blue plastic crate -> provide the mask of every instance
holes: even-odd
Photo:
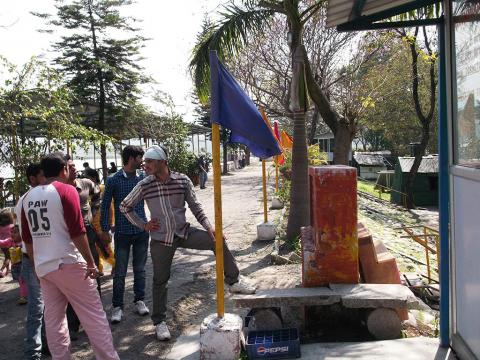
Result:
[[[262,359],[266,358],[271,359],[276,359],[299,358],[301,355],[298,329],[294,328],[286,328],[288,329],[256,331],[250,331],[247,336],[246,348],[249,359]]]

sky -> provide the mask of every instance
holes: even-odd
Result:
[[[125,7],[124,14],[142,20],[137,26],[143,30],[139,33],[152,40],[146,42],[142,54],[145,59],[142,64],[146,73],[154,78],[157,83],[156,87],[172,96],[178,113],[183,114],[186,121],[193,121],[193,106],[190,100],[190,94],[192,90],[192,82],[187,69],[191,51],[194,45],[197,33],[201,30],[201,24],[206,14],[213,16],[227,0],[178,0],[174,1],[158,0],[138,0],[135,4]],[[31,15],[30,11],[54,13],[54,0],[30,0],[8,1],[3,0],[0,12],[0,54],[16,65],[20,65],[26,62],[33,56],[42,56],[49,60],[53,57],[50,48],[52,41],[58,38],[59,34],[43,34],[36,31],[45,27],[43,20]],[[151,107],[156,111],[161,110]],[[147,101],[146,104],[153,105]]]

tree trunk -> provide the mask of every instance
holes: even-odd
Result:
[[[251,153],[248,147],[246,145],[245,150],[245,157],[246,165],[249,166],[250,164],[250,159]]]
[[[313,102],[316,106],[323,120],[332,131],[334,135],[335,143],[335,150],[333,156],[333,160],[334,164],[339,164],[348,165],[348,156],[351,146],[351,141],[354,137],[346,119],[340,116],[331,105],[329,100],[316,81],[311,68],[309,60],[305,53],[305,76],[309,94]]]
[[[407,180],[405,186],[406,200],[406,204],[405,204],[408,209],[414,209],[415,207],[413,190],[416,176],[424,155],[425,155],[425,151],[429,141],[430,133],[429,123],[422,126],[422,136],[421,141],[419,147],[419,151],[415,155],[414,162],[407,177]]]
[[[333,163],[336,165],[349,165],[349,154],[351,150],[351,144],[353,136],[349,127],[347,123],[343,122],[339,122],[334,135],[335,144],[333,154]]]
[[[223,169],[222,174],[228,174],[228,144],[226,141],[222,143],[223,149]]]
[[[315,104],[314,109],[310,130],[310,132],[308,138],[308,145],[312,145],[314,141],[318,123],[320,116],[320,114],[317,106]]]
[[[101,69],[100,64],[97,69],[97,77],[99,88],[99,112],[98,127],[102,134],[105,130],[105,105],[106,101],[104,81],[102,67]],[[98,52],[98,47],[96,35],[95,23],[93,17],[92,5],[91,0],[87,0],[90,25],[90,30],[92,34],[93,52],[95,58],[98,63],[100,62],[100,58]],[[101,153],[102,173],[104,181],[106,181],[108,170],[106,155],[106,144],[102,143],[101,146]]]
[[[288,219],[287,229],[286,233],[287,239],[293,239],[299,235],[301,227],[309,225],[310,221],[310,201],[308,171],[308,161],[305,126],[305,112],[295,112],[294,117],[294,139],[292,151],[292,177],[290,199],[290,211]]]
[[[103,181],[105,184],[108,176],[107,157],[106,145],[102,143],[100,147],[101,156],[102,168],[102,175]]]
[[[305,115],[308,108],[308,99],[305,81],[305,69],[304,60],[306,52],[303,45],[298,45],[295,49],[292,60],[291,106],[294,116],[293,142],[292,155],[292,175],[290,197],[290,210],[288,220],[286,237],[289,239],[293,239],[300,235],[301,227],[309,225],[310,221],[310,201],[308,171],[308,158]],[[295,36],[293,36],[295,44]]]
[[[406,204],[407,208],[411,209],[415,207],[413,196],[413,188],[416,176],[424,154],[429,142],[430,132],[430,125],[433,118],[436,100],[435,60],[434,56],[430,62],[429,75],[429,108],[427,113],[425,116],[420,103],[418,67],[418,59],[420,50],[417,50],[417,37],[419,29],[417,26],[414,33],[414,41],[409,41],[409,46],[412,58],[411,66],[412,74],[412,95],[418,120],[422,126],[422,136],[419,149],[420,150],[415,156],[414,162],[407,178],[405,189],[407,195]],[[423,26],[423,36],[427,52],[431,57],[433,53],[430,46],[425,26]]]

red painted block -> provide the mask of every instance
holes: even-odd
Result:
[[[310,194],[312,237],[302,237],[302,282],[305,287],[323,286],[329,283],[358,283],[359,278],[358,267],[357,213],[357,183],[356,168],[337,165],[333,166],[309,167]]]
[[[359,258],[363,281],[367,283],[386,284],[401,284],[400,275],[395,257],[390,253],[381,240],[374,238],[366,227],[362,223],[358,223]]]
[[[375,239],[368,230],[362,223],[358,223],[358,230],[359,256],[362,277],[366,283],[383,284],[401,284],[400,274],[398,268],[395,257],[390,253],[381,240]],[[408,320],[408,311],[405,309],[396,309],[397,312],[401,320]]]

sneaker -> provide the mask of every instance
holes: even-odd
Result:
[[[235,283],[230,285],[229,290],[231,293],[248,294],[254,294],[256,291],[256,287],[251,285],[247,283],[244,277],[240,276],[238,282]]]
[[[119,323],[122,319],[123,315],[123,311],[121,307],[113,307],[112,311],[111,320],[112,324],[114,324]]]
[[[149,314],[149,310],[148,308],[142,300],[137,300],[139,301],[135,302],[135,309],[138,314],[142,316]]]
[[[165,321],[163,321],[155,326],[155,330],[157,339],[161,341],[169,340],[171,337],[171,335],[169,331]]]
[[[17,304],[20,305],[24,305],[28,303],[28,302],[27,298],[22,296],[23,297],[19,297],[18,301],[17,299]]]

